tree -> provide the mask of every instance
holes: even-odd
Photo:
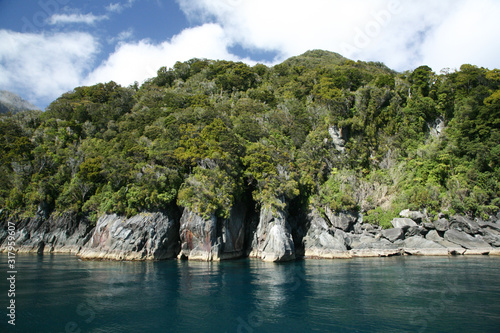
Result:
[[[424,65],[417,68],[411,73],[409,77],[409,81],[412,85],[413,93],[417,93],[423,97],[427,97],[429,95],[431,84],[432,86],[434,73],[429,66]]]

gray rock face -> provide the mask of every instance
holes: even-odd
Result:
[[[443,218],[442,218],[440,219],[439,219],[433,223],[436,230],[439,231],[443,232],[448,230],[449,228],[449,222],[447,219]]]
[[[353,242],[352,248],[356,250],[373,249],[388,250],[392,249],[396,249],[399,247],[386,239],[378,237],[374,237],[368,234],[362,234],[359,238],[355,238]]]
[[[427,239],[420,236],[413,236],[405,240],[403,244],[404,250],[406,254],[415,255],[421,255],[444,256],[448,256],[452,251],[458,251],[454,249],[450,249],[443,245]]]
[[[406,238],[404,242],[404,246],[405,248],[416,249],[442,249],[445,247],[433,241],[427,239],[420,236],[413,236],[413,237]]]
[[[486,242],[495,247],[500,247],[500,231],[498,230],[497,230],[496,226],[492,227],[490,226],[494,223],[488,223],[490,224],[481,225],[482,228],[481,231],[483,235],[483,238]]]
[[[491,246],[486,242],[485,242],[481,236],[474,237],[464,232],[454,229],[450,229],[444,234],[444,239],[450,242],[461,246],[467,249],[491,249]]]
[[[375,226],[371,224],[367,223],[363,223],[362,225],[361,223],[361,233],[366,232],[375,235],[381,232],[379,226]]]
[[[311,206],[308,216],[298,215],[289,219],[286,210],[262,208],[258,214],[250,214],[247,222],[247,205],[235,204],[231,209],[230,218],[222,219],[213,215],[206,219],[186,209],[182,215],[176,210],[166,212],[142,213],[129,219],[115,215],[103,215],[94,229],[87,219],[79,217],[75,214],[49,215],[48,210],[41,205],[36,217],[23,219],[14,218],[16,247],[19,252],[55,252],[74,253],[84,258],[124,260],[158,260],[178,257],[193,260],[211,261],[237,258],[246,255],[273,262],[292,260],[297,256],[325,258],[346,258],[364,256],[387,256],[405,254],[411,255],[489,254],[500,253],[500,223],[458,216],[453,216],[449,221],[443,218],[431,223],[423,216],[419,226],[415,221],[418,217],[410,211],[401,214],[409,217],[397,218],[392,221],[393,229],[382,230],[377,226],[362,222],[362,217],[350,212],[335,213],[327,209],[325,219]],[[0,251],[7,251],[8,220],[0,209]]]
[[[459,231],[463,231],[471,235],[478,234],[480,229],[479,224],[476,222],[470,219],[463,216],[456,215],[450,218],[450,229],[455,229]]]
[[[178,252],[179,248],[179,226],[177,221],[165,212],[157,212],[155,213],[142,213],[128,219],[115,214],[111,215],[103,215],[98,221],[89,241],[78,255],[83,258],[88,259],[138,260],[157,260],[174,258]]]
[[[429,124],[428,122],[428,125],[430,130],[430,134],[434,137],[439,137],[445,128],[445,124],[443,119],[440,117],[433,122]]]
[[[331,257],[332,253],[336,253],[339,251],[347,251],[346,240],[349,237],[343,231],[339,230],[335,231],[324,218],[319,215],[316,211],[311,211],[308,216],[309,222],[309,229],[303,240],[304,243],[305,257]]]
[[[422,223],[425,219],[425,215],[422,213],[418,211],[411,211],[408,209],[401,211],[399,215],[403,218],[409,218],[417,222],[418,223]]]
[[[480,219],[476,219],[476,221],[475,221],[481,228],[485,229],[489,229],[494,230],[500,232],[500,224],[498,223],[494,223],[486,221],[484,221]]]
[[[443,240],[445,239],[441,237],[436,230],[430,230],[425,237],[427,239],[431,241],[438,242]]]
[[[290,226],[287,220],[286,215],[283,211],[279,210],[274,212],[270,209],[265,207],[261,209],[258,226],[253,238],[250,255],[250,257],[256,257],[261,259],[264,261],[277,262],[295,260],[295,249]]]
[[[351,234],[349,234],[339,229],[335,230],[335,238],[336,238],[341,242],[348,248],[350,248],[352,243],[352,241]]]
[[[344,231],[349,231],[354,224],[356,223],[357,217],[358,216],[353,213],[349,212],[341,212],[337,213],[326,207],[325,210],[326,215],[332,226],[338,229],[340,229]]]
[[[408,228],[414,226],[416,227],[417,225],[412,219],[408,218],[394,218],[391,222],[394,228]]]
[[[492,246],[496,247],[500,247],[500,236],[493,235],[488,233],[486,233],[485,236],[483,236],[484,241],[488,243]]]
[[[328,131],[331,137],[336,150],[341,151],[339,152],[345,153],[345,141],[342,136],[342,130],[337,127],[335,125],[328,128]]]
[[[57,216],[53,215],[47,218],[37,215],[36,217],[19,220],[15,217],[2,219],[0,233],[0,251],[7,249],[8,221],[15,223],[16,227],[15,237],[16,249],[20,252],[36,252],[41,253],[45,252],[68,253],[77,253],[80,249],[88,240],[92,227],[90,223],[87,219],[78,217],[77,214],[65,213]]]
[[[187,209],[185,209],[180,220],[180,229],[179,229],[181,245],[180,258],[185,259],[209,261],[216,260],[220,260],[220,240],[217,239],[217,218],[212,214],[207,220],[195,213]]]
[[[407,229],[405,235],[406,238],[415,236],[420,235],[425,235],[427,232],[427,230],[420,226],[412,226]]]
[[[230,218],[223,220],[222,225],[222,244],[220,256],[222,260],[229,259],[238,258],[244,255],[245,229],[246,206],[242,204],[236,204],[231,208]]]
[[[435,225],[432,223],[428,222],[424,222],[423,224],[422,222],[422,225],[425,229],[429,230],[433,230],[435,229]]]
[[[446,240],[442,237],[439,234],[436,230],[430,230],[425,237],[426,239],[434,242],[448,249],[449,252],[454,252],[458,253],[464,251],[464,248],[459,245],[455,243],[450,242]]]
[[[403,239],[405,235],[405,234],[402,228],[393,228],[391,229],[387,229],[382,231],[382,236],[391,242],[395,242],[396,240]]]
[[[361,234],[363,231],[362,226],[362,222],[361,224],[358,220],[358,222],[354,224],[353,229],[354,233],[357,234]]]
[[[245,218],[246,208],[244,205],[236,204],[232,207],[229,219],[219,219],[212,214],[208,220],[185,208],[180,221],[180,232],[181,250],[179,257],[184,259],[208,261],[214,261],[237,258],[242,256],[244,250]]]

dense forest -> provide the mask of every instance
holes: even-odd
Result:
[[[28,111],[0,116],[0,208],[26,216],[44,213],[78,212],[95,220],[105,212],[131,216],[140,212],[160,210],[171,206],[186,207],[202,216],[227,216],[233,203],[249,199],[258,207],[297,209],[311,204],[321,209],[360,211],[368,222],[384,226],[403,209],[426,210],[430,215],[439,213],[487,217],[500,210],[500,72],[465,64],[456,70],[444,70],[438,74],[425,65],[410,72],[397,73],[381,63],[353,61],[331,52],[314,50],[271,67],[259,64],[252,67],[240,62],[194,59],[159,69],[155,78],[125,88],[113,82],[75,88],[51,103],[45,111]]]

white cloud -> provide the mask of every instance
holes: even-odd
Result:
[[[133,38],[134,34],[134,30],[131,28],[128,29],[121,32],[117,35],[115,37],[111,37],[107,39],[107,40],[109,44],[113,44],[119,42],[124,42]]]
[[[110,12],[119,13],[121,13],[124,9],[131,8],[135,0],[128,0],[124,3],[112,3],[107,6],[106,5],[106,10]]]
[[[52,34],[39,34],[21,33],[5,30],[0,30],[0,89],[7,90],[20,93],[34,103],[38,105],[45,105],[67,91],[81,84],[82,80],[92,63],[93,58],[98,50],[98,44],[94,37],[88,34],[79,32]]]
[[[448,67],[457,69],[463,64],[472,64],[490,68],[500,68],[500,43],[498,37],[500,34],[500,2],[493,0],[484,0],[480,1],[467,1],[462,3],[456,10],[453,15],[447,16],[443,22],[425,42],[422,47],[423,59],[423,63],[433,64],[433,69],[438,71],[443,68]]]
[[[106,10],[110,12],[116,12],[118,13],[122,11],[123,10],[123,6],[119,3],[112,3],[107,6],[106,5]]]
[[[94,84],[100,82],[106,82],[112,80],[122,85],[127,85],[131,84],[135,81],[141,82],[148,78],[155,77],[158,69],[163,66],[171,67],[178,61],[185,61],[194,58],[225,59],[232,60],[240,60],[235,56],[227,52],[228,40],[220,26],[216,24],[205,24],[198,27],[187,29],[175,36],[169,41],[158,44],[154,44],[147,40],[142,40],[136,43],[122,43],[110,57],[91,73],[85,81],[85,84]],[[252,60],[246,59],[247,63]]]
[[[87,14],[55,14],[50,17],[47,21],[50,25],[71,24],[77,24],[79,23],[91,25],[95,24],[96,22],[108,19],[108,17],[104,15],[100,16],[96,16],[91,13]]]
[[[347,57],[364,60],[383,61],[389,66],[399,70],[411,69],[425,62],[436,70],[447,64],[454,66],[456,62],[468,59],[475,60],[478,65],[496,67],[500,66],[497,50],[500,46],[500,40],[493,37],[500,34],[499,19],[500,1],[492,0],[430,0],[414,1],[392,0],[356,0],[352,1],[334,0],[310,0],[306,2],[299,0],[177,0],[182,9],[192,22],[218,22],[231,42],[249,49],[258,49],[278,52],[280,60],[299,54],[309,49],[325,49],[341,53]],[[485,52],[484,45],[489,45],[490,49]],[[481,47],[475,49],[468,46]]]

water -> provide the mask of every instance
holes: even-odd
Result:
[[[1,312],[0,332],[274,332],[500,332],[500,257],[404,257],[339,260],[310,260],[281,264],[264,263],[257,260],[244,260],[216,263],[170,261],[164,262],[131,262],[81,261],[71,255],[18,255],[16,283],[16,327],[7,324],[7,256],[0,255],[0,274]]]

